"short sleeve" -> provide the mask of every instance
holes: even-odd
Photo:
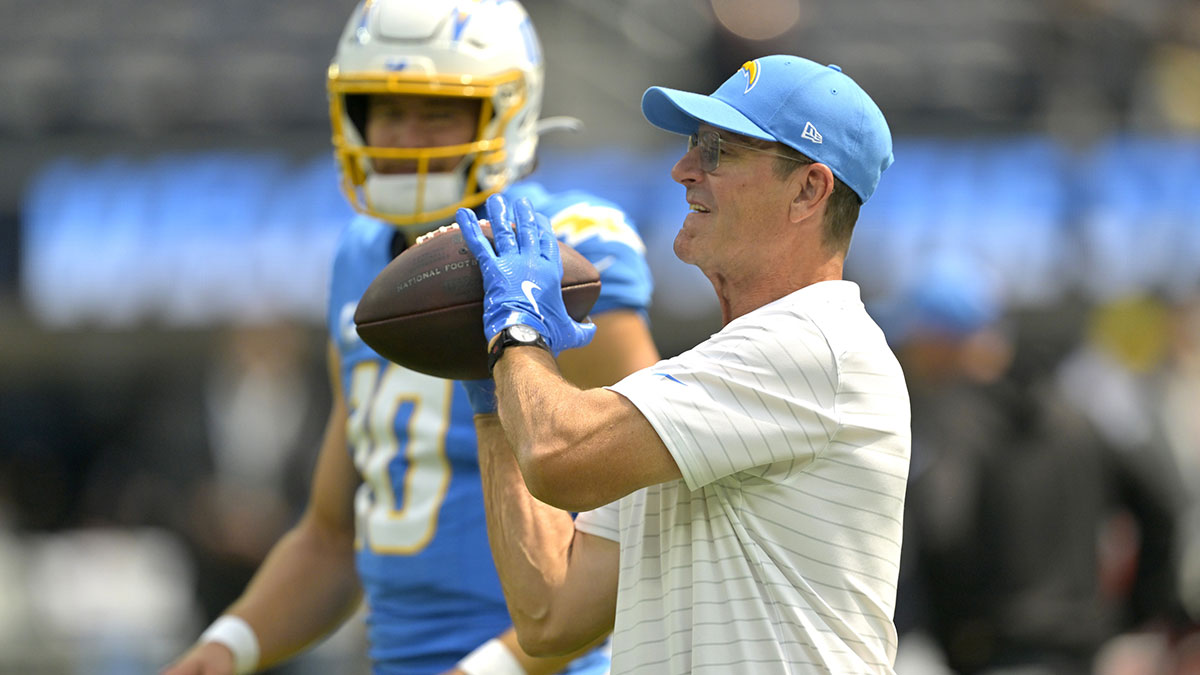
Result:
[[[575,520],[575,527],[578,531],[614,541],[619,541],[619,500],[592,510],[578,513]]]
[[[838,428],[835,404],[837,373],[835,359],[823,337],[809,319],[786,313],[733,323],[696,348],[626,378],[610,388],[630,400],[649,421],[674,458],[689,489],[694,490],[732,474],[783,462],[800,469],[823,451]]]

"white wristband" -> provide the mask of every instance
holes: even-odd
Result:
[[[217,642],[229,648],[234,658],[235,672],[239,675],[245,675],[254,672],[258,664],[260,652],[258,639],[250,625],[242,618],[232,615],[222,615],[198,638],[200,643]]]
[[[457,668],[468,675],[526,675],[526,671],[508,647],[497,638],[493,638],[480,646],[458,662]]]

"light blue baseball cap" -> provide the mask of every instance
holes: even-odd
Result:
[[[807,59],[786,55],[772,55],[748,61],[710,96],[661,87],[650,87],[642,97],[642,112],[649,122],[668,131],[688,135],[694,133],[701,122],[745,136],[782,143],[827,166],[865,202],[875,191],[881,175],[893,162],[891,133],[882,112],[862,88],[836,65],[823,66]]]

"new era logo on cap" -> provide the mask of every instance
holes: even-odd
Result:
[[[822,136],[811,122],[806,122],[805,128],[802,130],[801,138],[807,139],[817,144],[822,144]]]

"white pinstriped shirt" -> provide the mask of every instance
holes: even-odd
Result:
[[[735,320],[696,348],[632,375],[611,388],[631,400],[651,423],[680,467],[684,479],[647,488],[576,518],[578,530],[620,542],[621,562],[613,652],[613,673],[891,673],[897,645],[893,618],[901,543],[902,515],[910,451],[909,401],[902,371],[851,282],[833,281],[811,285]]]

